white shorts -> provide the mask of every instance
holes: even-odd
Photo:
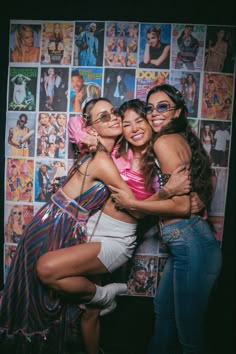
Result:
[[[108,270],[110,272],[112,272],[124,264],[132,257],[134,250],[136,246],[136,240],[137,236],[136,234],[137,224],[127,223],[113,218],[103,213],[102,213],[100,217],[99,221],[94,234],[89,242],[101,242],[101,248],[98,257],[100,260]],[[96,222],[101,212],[99,211],[89,218],[87,224],[88,239],[93,232]]]

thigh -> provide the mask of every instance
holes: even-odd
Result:
[[[158,312],[159,314],[163,312],[164,317],[166,312],[171,312],[173,308],[173,261],[172,257],[168,257],[168,258],[164,267],[164,269],[160,279],[159,282],[156,294],[154,298],[154,308],[155,312]]]
[[[179,345],[177,333],[175,314],[174,299],[173,264],[173,260],[170,255],[165,265],[164,269],[157,291],[156,295],[154,299],[154,304],[155,316],[153,333],[149,345],[148,354],[152,354],[156,353],[163,354],[182,353],[179,350]]]
[[[205,221],[199,220],[192,222],[191,227],[182,229],[177,238],[171,241],[170,249],[173,256],[173,273],[174,295],[175,316],[179,339],[183,347],[183,351],[187,353],[192,347],[193,353],[200,353],[203,341],[203,331],[206,311],[210,292],[219,272],[220,261],[218,245],[209,227]]]
[[[99,274],[107,273],[107,270],[103,263],[99,260],[98,255],[100,251],[101,247],[101,243],[97,242],[92,243],[87,243],[73,246],[49,252],[46,253],[39,258],[37,264],[37,270],[41,268],[50,270],[54,277],[59,279],[64,277],[84,275]]]

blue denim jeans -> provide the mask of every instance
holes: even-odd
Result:
[[[148,354],[202,354],[203,350],[205,318],[210,293],[221,269],[222,258],[220,246],[209,226],[206,221],[197,216],[169,224],[161,227],[161,236],[169,251],[169,256],[160,281],[154,301],[155,322],[154,327],[154,331],[149,346]]]

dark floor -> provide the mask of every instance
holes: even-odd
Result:
[[[120,297],[118,300],[118,308],[111,314],[102,318],[101,346],[106,354],[147,354],[147,347],[150,336],[152,332],[153,314],[152,298],[134,297]],[[236,354],[235,317],[235,306],[230,306],[235,302],[232,298],[228,296],[229,292],[221,292],[216,288],[213,293],[210,301],[206,324],[206,349],[204,354]]]
[[[147,347],[152,330],[153,320],[153,311],[152,298],[138,297],[132,297],[122,296],[117,298],[117,307],[115,311],[107,316],[101,317],[101,347],[105,354],[147,354]],[[235,306],[226,306],[233,300],[224,294],[231,292],[222,293],[216,289],[213,293],[210,303],[206,324],[206,350],[204,354],[235,354],[235,328],[234,314]],[[27,349],[27,354],[59,354],[59,352],[65,354],[83,354],[83,347],[81,342],[77,342],[71,345],[65,350],[51,348],[49,352],[41,349],[35,344],[29,352]],[[25,354],[25,350],[16,350],[14,346],[8,347],[0,344],[0,354]],[[54,341],[58,343],[57,335]],[[76,338],[80,337],[76,334]]]
[[[120,297],[118,300],[118,305],[117,310],[113,313],[103,318],[102,317],[101,346],[104,350],[105,354],[147,354],[147,345],[152,329],[153,319],[152,298],[136,297]]]

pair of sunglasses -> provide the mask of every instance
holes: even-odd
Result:
[[[100,116],[96,120],[92,122],[92,126],[93,125],[101,121],[101,122],[105,122],[104,123],[109,121],[113,118],[110,116],[114,115],[112,116],[120,117],[120,115],[118,109],[113,109],[110,113],[106,111],[102,112]]]
[[[22,212],[18,211],[20,212],[14,211],[13,210],[13,214],[15,215],[19,214],[17,215],[22,215]]]
[[[145,113],[148,114],[152,113],[154,109],[158,112],[161,113],[167,112],[168,111],[177,109],[177,106],[172,106],[168,103],[159,103],[155,106],[151,104],[146,105],[145,109]]]

